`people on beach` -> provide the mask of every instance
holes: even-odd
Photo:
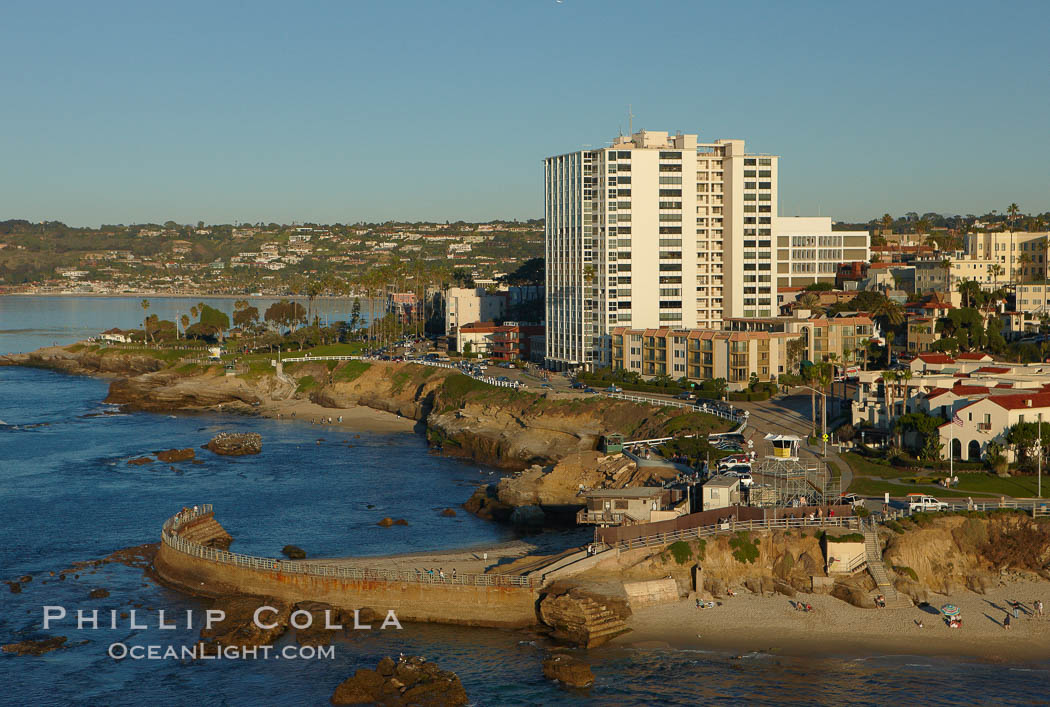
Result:
[[[1011,624],[1011,617],[1009,613],[1007,613],[1004,619],[1003,624],[1004,630],[1010,630]]]
[[[1034,606],[1036,614],[1041,617],[1044,615],[1044,610],[1043,603],[1041,600],[1037,600],[1034,602]]]
[[[1020,602],[1014,601],[1012,606],[1013,616],[1014,619],[1019,619],[1020,607]],[[196,511],[196,506],[195,509]]]

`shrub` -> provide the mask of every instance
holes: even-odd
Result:
[[[688,542],[682,541],[678,541],[670,545],[669,550],[676,563],[682,566],[692,559],[693,555],[692,549]]]
[[[759,555],[758,542],[756,538],[753,542],[749,537],[747,532],[741,531],[729,540],[729,545],[733,550],[733,557],[742,564],[752,564],[758,559]]]
[[[309,391],[318,387],[318,384],[312,375],[307,375],[298,380],[297,392],[304,393]]]
[[[905,530],[899,522],[895,520],[889,520],[884,523],[884,525],[899,534],[904,534]]]
[[[892,569],[899,574],[903,574],[909,576],[913,581],[918,582],[918,577],[916,571],[910,567],[891,565]]]
[[[835,536],[825,535],[827,542],[840,543],[864,542],[865,538],[863,534],[859,533],[850,533],[845,535]]]
[[[872,514],[870,510],[863,506],[858,506],[853,510],[857,516],[861,518],[866,518]]]
[[[707,543],[705,539],[701,538],[696,541],[696,556],[698,560],[702,561],[705,559],[706,551],[706,545]]]

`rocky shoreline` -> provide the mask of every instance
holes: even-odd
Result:
[[[124,410],[157,412],[204,411],[279,417],[290,401],[300,400],[337,418],[341,412],[366,408],[414,421],[435,448],[446,454],[513,471],[532,469],[528,481],[519,482],[511,496],[543,505],[545,496],[563,496],[561,486],[570,486],[547,478],[544,472],[571,455],[593,455],[601,435],[612,432],[646,438],[659,436],[692,424],[721,430],[721,420],[670,408],[600,398],[576,399],[496,388],[473,380],[453,370],[392,362],[309,362],[286,365],[282,374],[227,375],[221,366],[181,366],[147,354],[80,344],[65,347],[47,347],[31,353],[0,356],[0,365],[33,367],[110,379],[106,402],[120,405]],[[595,468],[594,481],[616,482],[611,475]],[[542,481],[548,489],[529,487]]]

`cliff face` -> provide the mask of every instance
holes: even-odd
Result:
[[[295,363],[286,367],[282,378],[271,372],[242,376],[226,376],[220,367],[176,367],[150,355],[124,354],[112,349],[100,356],[92,347],[67,347],[7,358],[7,365],[38,366],[91,375],[119,376],[111,384],[107,401],[135,410],[158,411],[217,409],[250,413],[257,405],[294,396],[334,409],[363,406],[426,422],[429,438],[446,452],[512,470],[552,464],[572,454],[595,450],[600,435],[617,431],[631,438],[652,438],[690,427],[702,432],[726,429],[716,418],[674,409],[599,398],[581,399],[558,398],[486,385],[450,369],[400,363],[348,361]]]
[[[1023,514],[1007,513],[993,513],[986,517],[982,514],[943,517],[920,515],[902,524],[903,533],[882,531],[885,544],[884,558],[888,567],[895,569],[900,590],[924,600],[923,591],[946,594],[963,587],[980,593],[993,588],[1017,574],[1038,574],[1050,580],[1050,523],[1037,521]]]
[[[140,354],[111,352],[103,355],[91,349],[72,347],[46,347],[30,353],[0,356],[0,365],[11,365],[50,369],[72,374],[112,377],[132,375],[160,370],[166,366],[163,361],[154,357]]]

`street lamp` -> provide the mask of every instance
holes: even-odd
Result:
[[[823,454],[826,458],[827,450],[827,441],[828,437],[827,432],[827,395],[823,391],[807,386],[798,386],[804,389],[809,390],[821,396],[822,398],[822,427],[823,431],[822,435],[823,447]]]

